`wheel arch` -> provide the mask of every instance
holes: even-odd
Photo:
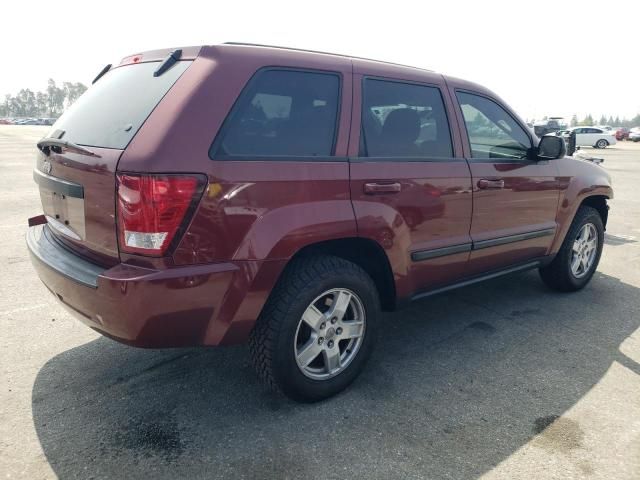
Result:
[[[323,254],[335,256],[354,263],[362,268],[372,279],[378,291],[383,311],[393,311],[396,307],[396,291],[393,273],[388,257],[381,246],[371,239],[359,237],[349,237],[323,241],[307,245],[298,250],[288,262],[300,257]]]
[[[584,198],[581,202],[578,208],[582,206],[588,206],[593,208],[597,210],[602,220],[605,231],[607,226],[609,207],[606,201],[610,198],[605,195],[593,195]]]
[[[577,198],[573,202],[569,202],[566,198],[562,203],[557,218],[558,228],[558,232],[550,249],[549,254],[554,256],[558,252],[573,221],[578,211],[581,206],[588,206],[594,208],[599,214],[603,222],[603,226],[606,228],[608,217],[608,206],[607,201],[613,198],[612,189],[608,186],[594,189],[591,190],[591,194],[584,193]]]

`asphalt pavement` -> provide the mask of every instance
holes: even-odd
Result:
[[[625,142],[594,153],[605,158],[604,167],[612,174],[616,198],[612,201],[605,248],[598,271],[584,291],[563,295],[547,290],[535,272],[512,275],[423,300],[400,312],[385,315],[381,336],[368,368],[349,390],[331,400],[303,406],[265,391],[250,368],[246,346],[205,349],[142,350],[120,345],[86,328],[62,309],[38,279],[29,261],[24,241],[27,218],[42,212],[32,175],[36,141],[47,130],[39,127],[0,126],[0,239],[0,350],[0,475],[13,479],[71,478],[386,479],[549,478],[640,479],[640,143]]]

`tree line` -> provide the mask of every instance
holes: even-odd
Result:
[[[29,89],[21,89],[16,95],[6,94],[4,101],[0,105],[0,117],[59,117],[63,111],[76,100],[87,90],[87,86],[79,82],[64,82],[59,87],[53,79],[49,79],[46,90],[35,92]]]
[[[6,94],[4,100],[0,105],[0,117],[51,117],[55,118],[61,115],[65,108],[69,106],[87,90],[87,86],[80,82],[64,82],[59,87],[53,79],[49,79],[46,90],[34,92],[29,89],[21,89],[16,95]],[[580,121],[575,113],[570,120],[570,127],[589,125],[607,125],[615,127],[625,127],[629,128],[640,126],[640,113],[631,119],[602,115],[598,121],[589,113]],[[544,116],[543,120],[548,119]]]
[[[610,116],[607,118],[604,114],[597,121],[590,113],[581,120],[574,114],[570,121],[570,127],[581,126],[604,125],[615,127],[624,127],[631,128],[640,126],[640,113],[631,119]]]

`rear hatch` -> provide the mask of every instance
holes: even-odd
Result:
[[[119,260],[116,226],[116,171],[118,162],[122,154],[150,114],[192,62],[188,60],[170,61],[169,69],[158,69],[169,52],[157,51],[125,58],[119,66],[108,71],[62,115],[38,145],[40,150],[34,177],[39,186],[44,213],[54,234],[69,247],[94,261],[104,264],[116,264]]]

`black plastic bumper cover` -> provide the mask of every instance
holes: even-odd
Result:
[[[26,239],[28,248],[32,257],[46,266],[64,276],[82,285],[97,289],[98,276],[105,272],[106,269],[85,260],[72,252],[60,244],[53,236],[48,225],[37,225],[28,229]]]

